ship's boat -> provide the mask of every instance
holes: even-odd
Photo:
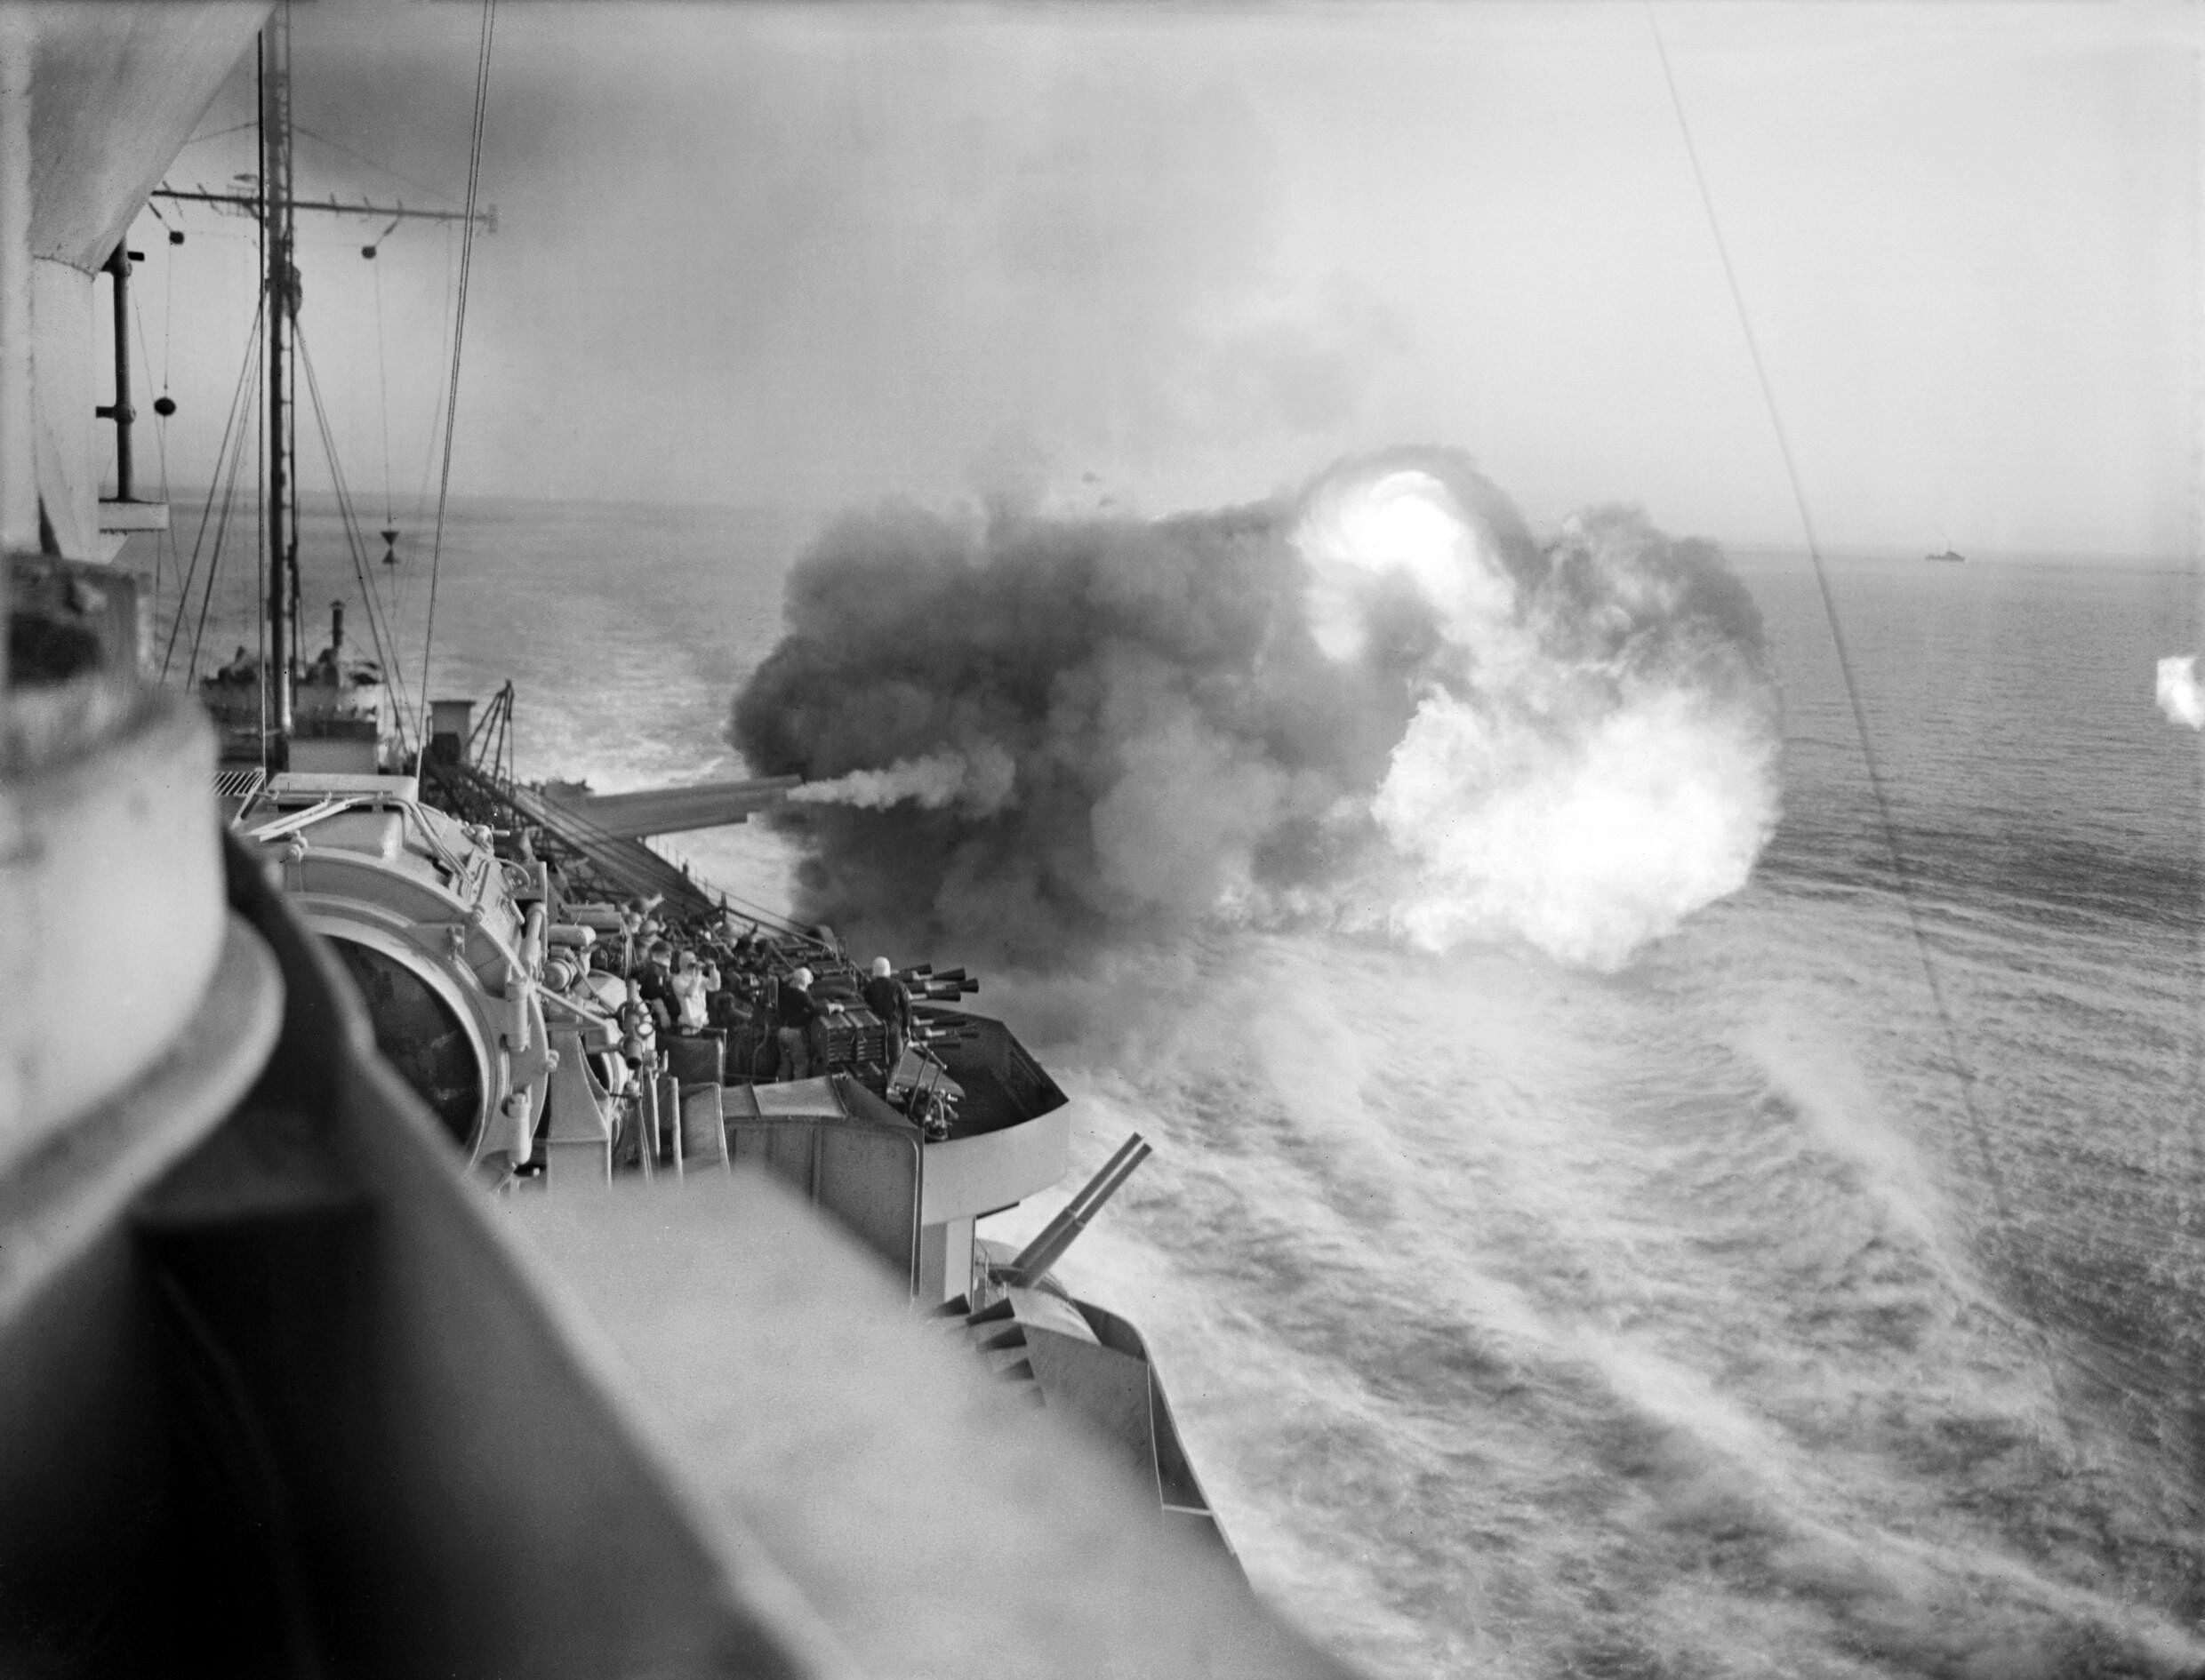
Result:
[[[762,1081],[754,1020],[643,1045],[589,966],[621,926],[621,867],[672,871],[583,794],[517,788],[454,748],[411,777],[357,759],[381,716],[333,640],[326,707],[308,704],[289,768],[218,778],[218,735],[196,705],[140,679],[133,584],[107,562],[163,509],[97,492],[92,312],[131,220],[268,12],[254,3],[0,9],[0,538],[8,547],[9,664],[0,692],[0,1668],[29,1673],[1327,1674],[1339,1671],[1250,1596],[1196,1479],[1142,1337],[1122,1318],[1065,1295],[1047,1268],[1146,1150],[1131,1141],[1027,1249],[1014,1256],[974,1238],[974,1220],[1055,1181],[1068,1160],[1063,1095],[1000,1023],[950,1007],[965,978],[911,971],[925,1004],[902,1054],[854,1003],[822,1031],[816,1077]],[[842,974],[830,931],[787,929],[756,968],[761,988],[815,964],[826,987]],[[466,810],[467,797],[538,810],[548,856]]]

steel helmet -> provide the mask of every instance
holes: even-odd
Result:
[[[890,976],[893,971],[890,960],[885,956],[878,956],[873,962],[871,971],[873,977],[883,978]]]

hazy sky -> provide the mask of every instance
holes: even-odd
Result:
[[[498,12],[482,189],[501,223],[477,248],[453,484],[456,492],[828,504],[898,492],[941,500],[986,488],[1158,512],[1259,497],[1346,453],[1418,442],[1468,448],[1539,524],[1592,501],[1637,501],[1671,530],[1796,544],[1799,524],[1642,5],[951,8],[509,4]],[[2199,80],[2192,13],[2169,6],[1664,4],[1661,29],[1821,536],[1832,545],[2180,553],[2189,540],[2200,374]],[[458,3],[355,2],[299,7],[294,29],[300,192],[454,202],[463,193],[478,10]],[[444,369],[441,328],[457,243],[412,226],[359,259],[379,224],[302,220],[306,335],[363,500],[419,495]],[[141,308],[152,380],[184,405],[168,430],[172,475],[205,471],[252,310],[252,228],[199,208],[164,212],[189,236],[178,249],[141,220]],[[170,174],[182,187],[253,167],[249,60]]]

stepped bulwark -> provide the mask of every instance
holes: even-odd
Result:
[[[1027,1418],[906,1307],[913,1288],[768,1177],[727,1170],[639,1195],[485,1197],[436,1117],[382,1060],[348,972],[277,884],[313,847],[293,834],[256,850],[220,828],[213,739],[198,708],[138,680],[135,595],[112,540],[157,516],[99,495],[91,330],[95,276],[267,10],[257,4],[0,8],[0,579],[10,664],[0,675],[0,1669],[45,1672],[742,1673],[761,1675],[1338,1673],[1249,1597],[1223,1551],[1159,1527],[1154,1497],[1047,1412]],[[965,1309],[1025,1337],[1034,1373],[1103,1367],[1135,1429],[1171,1432],[1135,1338],[1020,1283]]]

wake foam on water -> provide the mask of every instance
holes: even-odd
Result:
[[[1904,1135],[1886,1123],[1858,1066],[1788,1002],[1762,1008],[1735,1034],[1730,1043],[1743,1062],[1798,1116],[1800,1148],[1841,1167],[1855,1197],[1879,1233],[1888,1231],[1930,1265],[1944,1286],[1976,1303],[1988,1300],[1956,1236],[1953,1214],[1938,1187],[1930,1161]]]
[[[1127,1129],[1143,1130],[1159,1153],[1074,1253],[1067,1272],[1149,1326],[1204,1476],[1263,1588],[1350,1653],[1388,1673],[1633,1671],[1749,1675],[2182,1673],[2205,1652],[2174,1617],[2124,1601],[2112,1553],[2087,1537],[2146,1508],[2116,1444],[2064,1414],[2055,1374],[1974,1280],[1965,1226],[1836,1037],[1779,998],[1710,1015],[1693,995],[1745,954],[1712,946],[1683,985],[1592,980],[1497,952],[1413,959],[1327,938],[1217,935],[1150,970],[1127,958],[1115,977],[1142,996],[1141,1018],[1093,1061],[1076,1041],[1051,1049],[1086,1107],[1083,1151],[1098,1161]]]
[[[2205,689],[2201,689],[2195,655],[2162,658],[2156,667],[2155,701],[2169,721],[2195,730],[2205,729]]]

